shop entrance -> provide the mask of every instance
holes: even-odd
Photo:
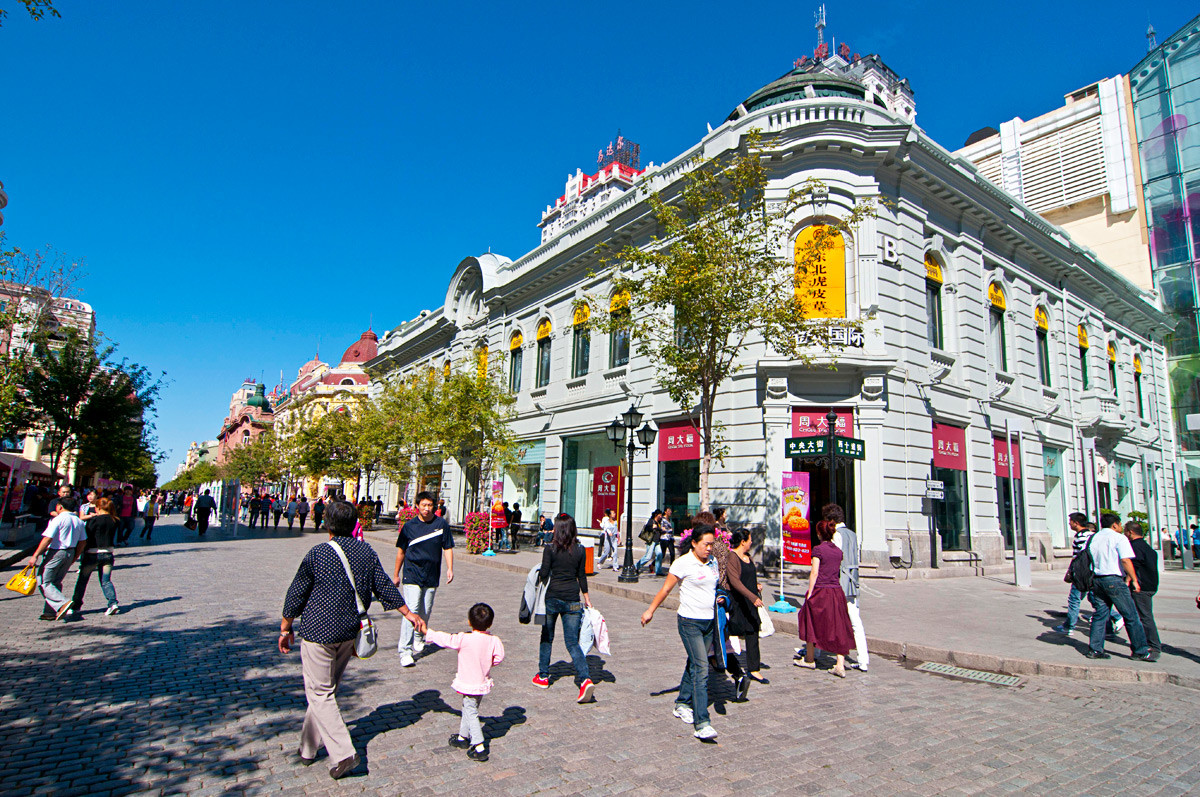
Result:
[[[797,460],[792,460],[792,471],[809,473],[810,504],[809,514],[810,528],[814,528],[817,521],[821,520],[821,508],[828,503],[836,503],[843,508],[848,526],[853,526],[856,515],[856,490],[855,469],[852,461],[839,460],[837,464],[836,477],[836,495],[831,497],[829,471],[827,463],[819,463]]]

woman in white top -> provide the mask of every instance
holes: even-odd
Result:
[[[602,534],[602,554],[598,563],[602,565],[611,555],[612,561],[612,569],[615,571],[619,569],[617,565],[617,542],[619,535],[618,527],[615,519],[616,513],[614,509],[606,509],[600,523]]]
[[[673,716],[693,724],[695,737],[704,741],[715,740],[717,734],[710,724],[708,708],[708,651],[713,642],[716,626],[715,599],[719,573],[712,555],[715,531],[711,525],[699,525],[694,528],[688,540],[690,551],[672,563],[662,587],[641,618],[642,626],[650,622],[656,610],[677,584],[681,584],[677,623],[679,633],[687,654],[687,663],[680,685]]]

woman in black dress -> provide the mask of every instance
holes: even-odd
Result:
[[[761,625],[758,610],[763,604],[755,566],[749,554],[751,539],[749,531],[740,528],[732,532],[726,566],[730,598],[729,614],[726,628],[728,636],[739,636],[745,640],[746,654],[746,665],[744,671],[736,655],[730,654],[727,658],[728,671],[736,680],[737,700],[745,700],[752,680],[765,684],[769,682],[761,674],[759,635]]]

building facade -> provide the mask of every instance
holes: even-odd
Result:
[[[217,435],[217,454],[215,464],[219,465],[224,463],[229,451],[238,446],[246,444],[270,428],[274,423],[274,411],[271,401],[265,393],[265,386],[248,377],[239,388],[232,394],[228,413]]]
[[[591,527],[606,473],[621,463],[603,428],[633,403],[660,429],[654,449],[633,461],[635,525],[663,505],[686,515],[698,510],[699,448],[691,410],[674,404],[656,382],[655,365],[638,356],[627,339],[588,331],[579,301],[622,302],[610,293],[598,247],[648,243],[656,225],[640,186],[659,191],[677,189],[696,156],[713,157],[739,148],[752,129],[762,130],[770,161],[769,203],[816,177],[827,186],[794,220],[781,248],[794,253],[818,225],[847,216],[856,204],[882,198],[886,202],[827,258],[838,316],[861,323],[837,333],[835,351],[811,351],[812,363],[784,359],[760,342],[744,347],[739,372],[722,388],[716,409],[730,454],[711,476],[713,504],[728,507],[732,521],[763,530],[768,553],[778,550],[783,473],[807,472],[814,512],[832,496],[826,465],[787,458],[785,440],[819,434],[831,408],[840,433],[865,441],[865,459],[839,464],[836,495],[862,538],[864,562],[898,572],[937,566],[970,572],[1002,562],[1016,547],[1043,562],[1068,553],[1067,512],[1105,507],[1147,512],[1155,528],[1178,522],[1164,342],[1169,325],[1154,296],[1143,291],[917,127],[911,89],[875,56],[860,59],[844,47],[837,55],[821,50],[738,105],[726,122],[667,164],[649,166],[634,180],[609,179],[610,194],[549,233],[544,213],[542,245],[514,260],[491,254],[465,258],[453,273],[443,304],[382,336],[373,366],[392,379],[426,368],[474,367],[478,351],[505,352],[508,383],[517,400],[514,427],[526,444],[519,466],[504,474],[504,500],[521,503],[527,517],[564,511]],[[434,488],[458,514],[478,507],[460,468],[432,452],[422,463],[416,489]],[[944,483],[944,499],[924,498],[929,479]]]
[[[1200,304],[1198,300],[1200,255],[1200,17],[1194,19],[1151,51],[1129,72],[1142,177],[1150,260],[1154,284],[1174,326],[1167,343],[1174,420],[1181,450],[1181,474],[1190,522],[1200,522],[1200,387],[1196,381],[1200,373]]]

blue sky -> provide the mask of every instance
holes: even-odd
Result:
[[[11,199],[5,213],[8,243],[31,249],[48,245],[88,264],[81,296],[96,308],[99,330],[119,344],[121,354],[168,375],[157,419],[168,478],[190,441],[214,437],[233,391],[246,376],[290,379],[319,346],[324,360],[335,359],[370,323],[380,332],[442,303],[449,277],[463,257],[489,250],[515,258],[537,245],[540,213],[562,190],[566,174],[594,166],[597,150],[621,133],[641,144],[643,161],[665,162],[691,145],[753,91],[790,69],[794,59],[813,50],[813,3],[569,3],[229,2],[55,0],[63,18],[31,22],[15,0],[0,0],[10,14],[0,33],[4,120],[0,127],[0,177]],[[1127,70],[1145,54],[1145,28],[1152,21],[1163,39],[1196,14],[1191,2],[893,3],[828,1],[828,35],[864,54],[877,53],[916,90],[918,124],[951,150],[979,127],[1049,111],[1071,90]]]

